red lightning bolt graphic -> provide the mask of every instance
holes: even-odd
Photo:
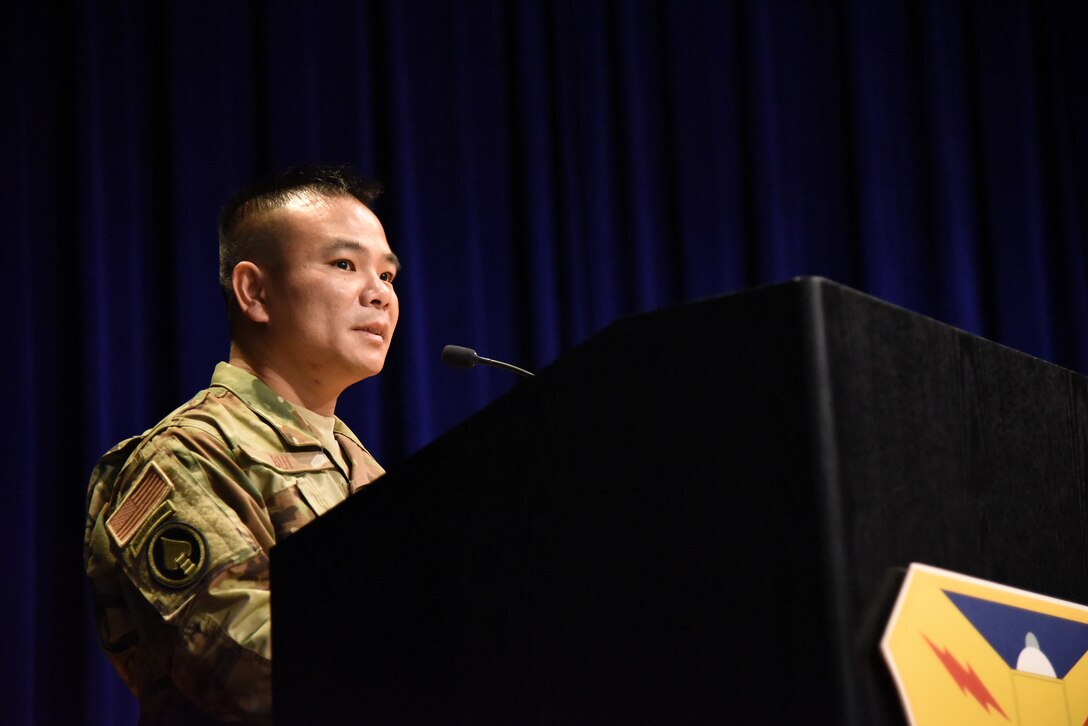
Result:
[[[989,713],[990,704],[999,713],[1009,721],[1008,717],[967,662],[966,670],[946,648],[940,649],[922,633],[923,637],[948,671],[963,693],[969,692],[984,709]]]

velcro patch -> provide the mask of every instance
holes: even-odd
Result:
[[[124,500],[106,521],[106,527],[111,536],[119,547],[124,547],[139,530],[148,517],[171,491],[171,485],[156,465],[152,462]]]
[[[332,467],[332,463],[322,451],[311,451],[273,452],[256,450],[243,447],[246,453],[252,458],[285,472],[313,471]]]

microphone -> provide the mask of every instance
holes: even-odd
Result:
[[[526,378],[533,378],[534,374],[521,368],[504,362],[479,356],[474,350],[456,345],[446,345],[442,351],[441,358],[444,363],[456,367],[471,368],[479,365],[490,366],[504,369]]]

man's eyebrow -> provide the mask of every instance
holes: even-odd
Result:
[[[323,251],[324,254],[331,254],[343,250],[349,250],[357,252],[367,252],[366,248],[360,243],[354,240],[338,239],[326,246]],[[391,252],[384,255],[382,259],[388,263],[394,266],[395,270],[399,273],[401,269],[401,264],[399,258]]]

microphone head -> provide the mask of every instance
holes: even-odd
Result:
[[[479,362],[479,357],[474,350],[460,346],[454,345],[446,345],[442,351],[441,358],[444,363],[456,367],[472,368]]]

